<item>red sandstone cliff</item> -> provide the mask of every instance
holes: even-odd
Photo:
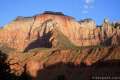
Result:
[[[114,28],[106,19],[104,22],[101,26],[102,27],[97,27],[95,21],[88,19],[81,21],[77,21],[73,18],[69,16],[66,16],[61,13],[55,13],[47,12],[42,14],[33,16],[34,17],[19,17],[10,23],[4,26],[4,28],[0,29],[0,49],[1,53],[3,53],[8,56],[5,60],[5,63],[9,66],[10,72],[16,74],[16,75],[20,75],[24,72],[31,76],[31,77],[36,78],[38,74],[39,71],[50,66],[58,63],[62,63],[66,64],[71,63],[75,65],[79,65],[83,63],[88,66],[90,66],[100,61],[105,62],[103,61],[110,60],[119,60],[120,58],[119,52],[120,36],[120,29],[116,28]],[[38,77],[42,80],[43,79],[54,80],[51,78],[58,74],[52,73],[56,75],[47,77],[49,78],[45,78]],[[67,76],[69,75],[63,71],[61,71],[61,74],[65,74]],[[55,71],[56,71],[60,68],[55,67]],[[74,79],[70,79],[68,76],[69,80],[73,80]]]

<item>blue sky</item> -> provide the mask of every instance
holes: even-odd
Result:
[[[57,11],[62,12],[67,15],[75,17],[78,20],[86,18],[90,18],[94,19],[97,23],[97,24],[101,24],[102,23],[104,18],[106,17],[110,19],[112,21],[120,20],[120,0],[1,0],[0,3],[0,26],[2,26],[8,23],[12,20],[16,18],[18,16],[30,16],[41,13],[44,11]]]

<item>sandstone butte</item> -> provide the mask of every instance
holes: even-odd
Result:
[[[78,68],[76,72],[74,67],[73,69],[71,66],[79,66],[81,69],[81,64],[83,64],[87,66],[91,66],[97,63],[102,62],[109,61],[120,60],[120,53],[119,55],[120,49],[119,45],[120,43],[120,24],[118,23],[111,24],[108,20],[104,20],[103,24],[98,27],[95,22],[95,21],[91,19],[87,19],[79,21],[76,21],[73,17],[67,16],[59,12],[52,12],[46,11],[44,13],[30,17],[23,17],[19,16],[14,20],[0,29],[0,64],[3,66],[7,65],[8,67],[7,68],[3,67],[0,68],[6,70],[4,71],[1,70],[0,75],[8,73],[13,75],[20,76],[24,74],[29,75],[34,80],[74,80],[75,74],[80,77],[80,73],[78,73],[79,69]],[[65,79],[54,79],[57,75],[61,75],[58,77],[61,77]],[[6,79],[3,76],[4,80]],[[46,69],[45,73],[44,69]]]

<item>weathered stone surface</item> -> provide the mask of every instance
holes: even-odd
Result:
[[[82,63],[86,65],[86,66],[90,66],[95,64],[96,63],[100,61],[102,62],[110,60],[119,60],[120,58],[119,52],[120,48],[120,47],[110,46],[112,47],[100,47],[102,48],[97,47],[97,48],[95,47],[91,48],[93,47],[78,49],[73,49],[75,50],[69,49],[54,49],[56,50],[48,49],[45,50],[41,49],[35,50],[25,53],[21,53],[15,52],[11,55],[9,55],[6,62],[10,67],[10,71],[15,74],[18,75],[22,74],[23,72],[23,71],[27,74],[33,78],[36,78],[39,76],[41,76],[39,79],[44,78],[41,75],[39,75],[43,72],[40,70],[46,69],[44,68],[50,67],[50,69],[53,73],[55,68],[56,71],[56,69],[59,70],[59,67],[62,67],[62,65],[63,64],[65,64],[65,66],[63,66],[65,69],[60,69],[63,70],[61,73],[57,73],[60,74],[69,75],[66,73],[64,73],[64,70],[68,70],[67,69],[67,67],[71,67],[73,66],[71,65],[77,66],[81,66]],[[55,71],[54,75],[49,76],[51,75],[46,75],[45,79],[47,79],[47,76],[50,77],[52,77],[57,76]],[[53,68],[49,66],[53,66],[55,64],[58,64],[59,64],[60,62],[61,66],[58,66],[56,65],[56,68],[55,66]],[[67,78],[69,79],[71,80],[71,78]],[[49,80],[51,80],[50,78]]]
[[[81,27],[86,28],[92,29],[96,28],[96,24],[94,20],[90,19],[85,19],[80,21],[79,22]]]
[[[9,72],[18,76],[22,75],[24,73],[30,76],[35,80],[37,80],[37,78],[41,80],[53,80],[55,75],[56,76],[63,74],[67,79],[64,80],[75,80],[70,77],[69,77],[68,73],[70,73],[73,77],[75,73],[76,72],[80,71],[72,66],[76,66],[81,68],[81,64],[83,64],[87,66],[90,66],[95,64],[99,62],[103,62],[109,60],[120,60],[120,46],[119,48],[120,42],[120,29],[113,27],[106,19],[101,27],[96,27],[96,25],[94,21],[89,19],[84,20],[79,22],[74,19],[71,17],[58,12],[51,12],[47,11],[45,13],[31,17],[18,17],[13,21],[5,26],[3,27],[5,28],[0,29],[0,64],[5,64],[10,67],[9,68]],[[48,73],[45,74],[45,73],[47,69]],[[74,72],[70,71],[73,70]],[[56,72],[59,71],[59,73]],[[46,69],[45,71],[43,70]]]
[[[31,17],[17,17],[16,20],[13,21],[7,25],[2,29],[1,28],[0,35],[0,43],[6,43],[9,47],[14,48],[18,50],[23,51],[26,49],[30,48],[30,46],[32,43],[35,44],[31,46],[38,47],[50,47],[52,46],[49,40],[51,38],[52,34],[51,35],[52,30],[56,28],[61,32],[63,33],[63,35],[67,37],[71,42],[72,43],[77,46],[84,46],[99,45],[105,41],[110,39],[114,36],[112,35],[120,36],[118,35],[120,31],[120,30],[113,29],[109,23],[108,22],[104,22],[101,31],[100,29],[96,27],[95,21],[88,19],[86,19],[82,21],[78,22],[74,19],[71,17],[56,13],[52,14],[54,13],[47,12],[47,13],[42,14]],[[112,42],[111,40],[110,42]],[[54,40],[55,42],[55,39]]]

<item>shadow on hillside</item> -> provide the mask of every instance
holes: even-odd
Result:
[[[37,48],[49,48],[53,45],[49,42],[49,40],[52,34],[50,33],[52,32],[47,32],[49,33],[43,33],[43,36],[41,37],[39,37],[39,32],[38,35],[38,39],[32,42],[25,48],[24,52],[26,52],[32,49]]]
[[[45,66],[44,64],[44,69],[43,69],[39,71],[38,70],[38,75],[36,79],[34,80],[90,80],[92,79],[97,80],[101,80],[96,78],[120,78],[120,60],[108,60],[110,61],[98,62],[96,63],[91,66],[86,66],[86,65],[82,63],[81,65],[75,65],[72,63],[66,63],[60,62],[49,66]],[[31,78],[27,75],[24,73],[20,76],[16,76],[12,74],[9,73],[9,70],[8,72],[6,71],[9,67],[4,63],[5,59],[6,61],[7,55],[1,52],[0,53],[0,80],[31,80]]]
[[[28,78],[30,77],[27,77],[24,73],[20,76],[15,76],[14,74],[10,74],[9,67],[5,62],[6,58],[7,60],[7,55],[4,53],[0,51],[0,80],[30,80]]]
[[[5,75],[7,77],[6,69],[8,69],[8,66],[4,63],[7,58],[7,55],[0,51],[0,80],[4,80],[5,78],[4,79]]]
[[[91,66],[87,66],[83,64],[79,65],[75,65],[72,63],[65,63],[67,64],[60,62],[53,65],[51,65],[47,67],[45,67],[42,71],[41,69],[38,73],[38,76],[36,80],[89,80],[93,79],[96,80],[94,79],[99,80],[96,78],[103,78],[110,77],[110,76],[114,78],[114,77],[118,77],[119,79],[120,75],[120,60],[114,60],[110,61],[100,62],[94,64]]]

